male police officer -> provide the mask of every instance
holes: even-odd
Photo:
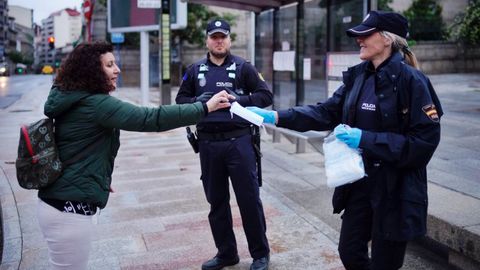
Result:
[[[234,232],[233,231],[228,178],[230,177],[240,211],[244,230],[247,238],[249,250],[253,260],[250,270],[268,269],[269,261],[269,247],[266,235],[266,226],[262,203],[259,196],[259,187],[255,151],[252,141],[252,130],[249,123],[226,110],[220,110],[206,116],[197,126],[197,130],[203,185],[207,200],[211,207],[209,215],[209,220],[213,236],[218,252],[215,257],[205,262],[202,266],[203,270],[221,269],[226,266],[238,264],[239,260]],[[190,66],[185,74],[176,99],[176,103],[188,103],[207,100],[214,94],[222,90],[226,90],[235,97],[235,101],[244,106],[252,106],[265,107],[272,104],[272,95],[262,77],[250,63],[240,57],[230,54],[231,41],[230,36],[230,27],[228,23],[221,19],[212,21],[208,24],[206,32],[207,36],[206,44],[209,51],[206,58]]]

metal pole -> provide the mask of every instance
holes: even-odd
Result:
[[[296,37],[297,41],[296,52],[296,99],[296,106],[305,104],[305,91],[303,74],[304,70],[303,63],[304,65],[304,51],[305,41],[304,34],[305,36],[304,29],[304,0],[299,0],[297,6],[297,33]]]
[[[161,51],[162,49],[162,58],[159,60],[162,61],[162,74],[161,101],[162,105],[171,104],[171,83],[170,79],[171,61],[171,45],[170,24],[171,26],[170,6],[171,0],[162,0],[161,24],[162,42]]]
[[[117,43],[115,45],[115,56],[117,64],[121,71],[122,67],[122,62],[120,49],[120,45],[121,44]],[[117,81],[118,81],[117,85],[118,87],[122,87],[123,85],[122,77],[121,73],[119,73]]]
[[[277,49],[278,51],[278,46],[276,46],[277,43],[281,43],[279,41],[279,20],[280,22],[279,15],[279,9],[278,7],[274,9],[273,14],[273,29],[272,42],[273,46],[272,55]],[[272,109],[277,109],[277,106],[281,105],[279,104],[281,103],[276,101],[278,97],[277,88],[278,78],[276,78],[277,73],[273,68],[273,64],[272,66],[272,92],[274,97],[274,101],[272,105]]]
[[[149,47],[148,32],[142,31],[140,34],[140,85],[142,100],[142,105],[145,106],[149,103]]]
[[[250,30],[249,28],[250,33],[249,34],[250,36],[248,44],[248,48],[250,56],[250,59],[251,63],[255,63],[255,35],[256,37],[255,28],[255,19],[256,15],[254,12],[250,12]]]
[[[159,24],[158,38],[159,44],[158,59],[159,71],[158,69],[159,83],[159,91],[160,99],[159,104],[163,104],[163,67],[162,60],[163,52],[162,54],[163,48],[162,50],[163,45],[162,28],[162,13],[160,10],[159,15],[159,20],[158,18]]]

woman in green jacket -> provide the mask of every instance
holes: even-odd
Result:
[[[61,66],[44,107],[44,114],[55,119],[56,141],[62,161],[68,160],[85,151],[90,151],[85,157],[66,167],[61,177],[51,185],[39,191],[38,218],[42,232],[47,242],[49,253],[49,261],[53,269],[86,269],[90,250],[92,231],[92,218],[96,211],[106,206],[109,194],[114,163],[120,144],[119,137],[121,129],[130,131],[151,132],[165,131],[183,126],[195,124],[211,111],[231,106],[227,100],[234,98],[223,91],[204,103],[200,102],[178,105],[164,105],[157,108],[140,107],[122,101],[109,94],[115,90],[120,70],[116,64],[112,45],[103,42],[81,44],[71,52]]]

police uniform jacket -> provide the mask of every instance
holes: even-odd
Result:
[[[195,102],[196,98],[205,92],[210,92],[217,93],[226,89],[229,93],[237,96],[235,101],[244,106],[250,106],[265,107],[271,105],[273,100],[273,96],[263,78],[253,65],[244,59],[240,57],[230,54],[226,57],[223,63],[219,66],[213,63],[209,59],[209,53],[207,57],[189,66],[183,78],[183,80],[176,98],[178,104]],[[217,132],[225,132],[250,126],[249,122],[235,115],[231,116],[228,108],[214,111],[197,124],[197,130],[210,133]]]
[[[204,104],[197,102],[193,104],[177,105],[166,105],[155,108],[140,107],[120,100],[107,94],[93,94],[86,91],[61,91],[54,87],[50,92],[44,107],[44,115],[55,119],[55,134],[61,160],[69,160],[84,149],[99,140],[103,140],[102,144],[98,146],[86,157],[66,167],[61,175],[52,185],[39,190],[38,196],[45,199],[68,200],[83,202],[102,208],[106,206],[110,191],[111,177],[114,166],[114,161],[120,146],[120,129],[132,131],[163,131],[183,126],[194,124],[206,115]]]
[[[419,71],[404,63],[401,53],[394,52],[385,65],[375,73],[375,93],[377,97],[377,119],[371,119],[379,123],[379,131],[363,131],[359,147],[363,150],[362,156],[366,165],[366,173],[369,174],[368,164],[380,165],[373,174],[380,186],[376,203],[379,224],[373,224],[378,233],[388,240],[406,241],[426,234],[427,200],[427,183],[426,166],[439,143],[440,137],[440,117],[443,113],[438,99],[428,78]],[[297,107],[278,112],[279,117],[277,126],[285,127],[299,131],[316,130],[329,130],[342,123],[355,127],[355,106],[366,75],[369,62],[364,62],[348,69],[343,75],[343,85],[334,92],[333,96],[324,102],[316,105]],[[333,198],[334,213],[339,213],[346,207],[350,185],[347,184],[336,188]]]

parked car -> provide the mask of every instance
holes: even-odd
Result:
[[[7,76],[11,75],[9,73],[9,69],[7,64],[5,63],[0,63],[0,76]]]
[[[44,74],[52,74],[54,70],[53,67],[49,65],[44,65],[46,66],[43,66],[41,73]]]

